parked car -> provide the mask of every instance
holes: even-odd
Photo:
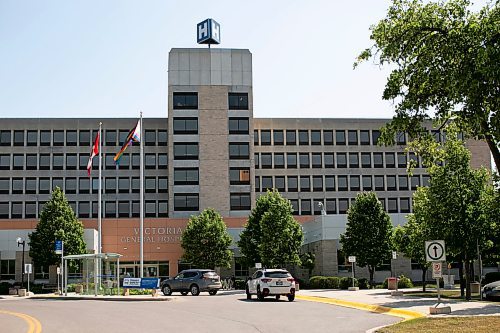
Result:
[[[500,281],[495,281],[484,286],[482,292],[483,298],[488,299],[495,299],[500,300]]]
[[[279,300],[281,295],[286,296],[289,301],[294,301],[296,288],[295,281],[294,279],[288,271],[284,269],[260,269],[262,270],[257,270],[247,282],[246,289],[246,293],[247,299],[251,299],[252,295],[256,295],[258,300],[262,301],[266,296],[274,296]]]
[[[161,289],[164,295],[168,296],[172,294],[172,292],[179,292],[183,295],[187,295],[190,291],[193,296],[197,296],[201,292],[207,291],[210,295],[215,295],[222,286],[219,275],[215,271],[208,269],[190,269],[181,271],[176,277],[164,280],[161,284]]]

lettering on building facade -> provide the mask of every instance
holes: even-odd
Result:
[[[178,227],[144,227],[144,243],[179,243],[181,239],[182,232],[183,232],[182,228]],[[130,236],[121,236],[121,243],[140,243],[140,232],[139,228],[134,228],[134,235]]]

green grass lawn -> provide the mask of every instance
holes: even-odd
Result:
[[[387,327],[377,330],[378,333],[402,333],[409,332],[413,333],[417,332],[422,333],[454,333],[458,332],[485,333],[498,332],[500,327],[500,316],[478,316],[476,317],[463,317],[441,318],[422,318],[406,321]]]

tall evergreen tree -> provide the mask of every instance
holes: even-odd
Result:
[[[192,216],[189,220],[187,226],[182,235],[181,245],[184,250],[183,259],[201,268],[230,267],[232,253],[229,247],[233,241],[228,233],[226,226],[220,214],[213,209],[208,208],[196,216]]]
[[[244,230],[240,235],[240,240],[238,244],[244,257],[245,262],[249,265],[253,265],[256,263],[262,263],[264,267],[272,268],[283,266],[287,264],[300,264],[300,259],[299,254],[303,239],[303,233],[300,224],[292,217],[293,209],[289,200],[282,197],[278,191],[274,190],[268,192],[257,199],[256,206],[252,211]]]
[[[392,224],[389,216],[384,210],[379,200],[374,192],[363,192],[358,194],[355,201],[348,210],[346,232],[342,234],[340,239],[344,252],[348,255],[352,255],[356,256],[357,264],[362,267],[368,266],[370,277],[370,283],[373,284],[373,279],[376,266],[380,265],[384,260],[388,260],[390,256],[391,246]]]
[[[53,190],[51,199],[44,206],[40,215],[40,219],[34,232],[29,234],[30,256],[33,260],[36,266],[46,266],[55,265],[60,263],[60,255],[55,255],[55,240],[62,240],[64,243],[64,255],[86,254],[86,245],[84,239],[84,231],[83,224],[79,221],[60,188],[57,187]],[[69,265],[74,265],[71,261]]]

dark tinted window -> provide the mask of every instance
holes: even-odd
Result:
[[[289,145],[296,145],[296,130],[286,130],[286,144]]]
[[[321,145],[321,131],[319,130],[311,130],[311,144],[314,145]]]
[[[175,168],[174,171],[174,185],[197,185],[199,182],[199,175],[198,168]]]
[[[284,137],[283,130],[273,130],[273,135],[274,145],[283,145],[284,143]]]
[[[229,118],[229,134],[248,134],[249,132],[249,119],[247,118]]]
[[[27,145],[30,146],[36,146],[38,143],[38,131],[34,130],[28,130],[27,133]]]
[[[295,153],[287,153],[287,168],[297,168],[297,154]]]
[[[229,173],[230,183],[232,185],[246,185],[250,184],[250,169],[248,168],[240,168],[234,167],[236,168],[231,168]]]
[[[299,130],[299,144],[302,145],[309,145],[309,134],[308,130]]]
[[[177,211],[197,211],[199,207],[199,195],[197,194],[193,194],[189,193],[191,194],[175,194],[174,199],[174,209]]]
[[[69,146],[76,146],[77,144],[77,131],[75,130],[70,130],[66,131],[66,145]]]
[[[229,143],[229,155],[230,159],[248,159],[249,157],[249,144],[247,143]]]
[[[357,131],[355,130],[349,130],[348,133],[348,141],[349,145],[358,145],[358,140]]]
[[[331,130],[324,130],[323,133],[323,141],[324,145],[333,145],[333,131]]]
[[[16,130],[15,132],[14,130],[14,146],[24,146],[24,131],[20,131]]]
[[[286,271],[275,271],[271,272],[265,272],[264,275],[265,277],[274,278],[286,278],[291,277],[290,273],[289,273]]]
[[[198,96],[196,92],[188,92],[184,93],[178,92],[174,92],[173,95],[173,109],[197,109],[198,107]]]
[[[193,117],[189,118],[174,118],[173,122],[173,126],[174,134],[197,134],[198,132],[198,119]]]
[[[3,146],[11,146],[11,142],[12,140],[11,135],[11,131],[9,130],[4,130],[0,131],[0,145]]]
[[[64,144],[64,131],[60,130],[55,130],[53,133],[53,145],[56,146],[63,146]]]
[[[269,130],[261,130],[260,133],[261,134],[260,143],[262,145],[271,145],[271,131]]]
[[[233,210],[249,210],[251,209],[250,198],[250,194],[248,193],[233,193],[231,194],[230,195],[230,209]]]
[[[79,133],[79,145],[82,146],[89,146],[90,144],[90,131],[88,130],[80,130]]]
[[[345,131],[346,130],[336,130],[336,144],[339,145],[344,145],[346,144]]]
[[[50,146],[51,144],[51,131],[49,130],[44,130],[40,131],[40,145],[43,146]]]
[[[194,160],[198,159],[198,143],[175,143],[174,146],[174,159],[175,159],[182,160],[180,159],[189,160]]]
[[[229,109],[232,110],[248,110],[248,94],[246,93],[229,93],[228,95],[228,99]]]
[[[370,139],[369,130],[361,130],[360,133],[360,141],[361,145],[369,145],[370,143]]]
[[[156,130],[145,130],[145,145],[150,146],[155,146],[156,144]]]

